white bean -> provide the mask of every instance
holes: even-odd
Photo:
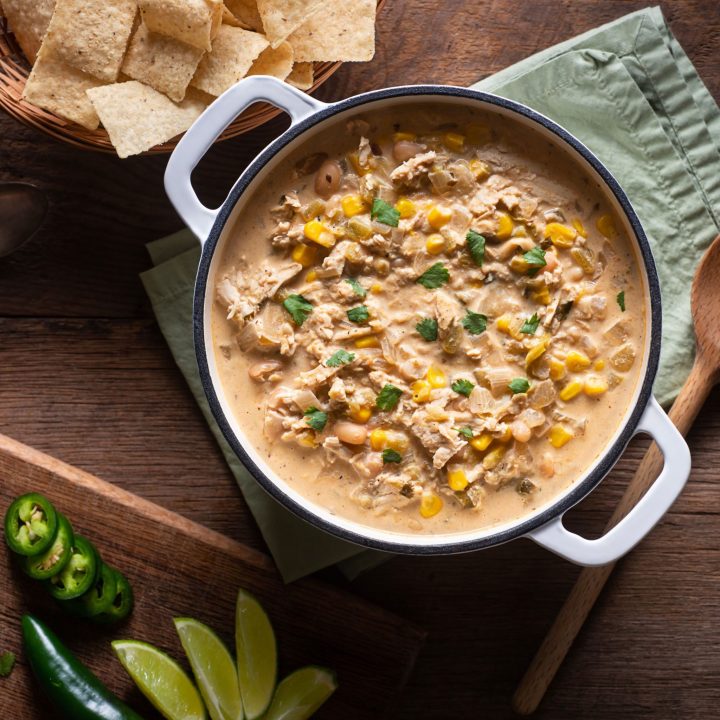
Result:
[[[531,437],[531,431],[525,422],[519,420],[515,420],[510,427],[513,437],[519,442],[525,443],[529,441]]]
[[[334,425],[333,430],[338,439],[343,442],[354,445],[360,445],[364,444],[367,438],[367,430],[366,426],[346,421],[339,421]]]
[[[542,475],[548,478],[552,477],[555,473],[554,462],[552,457],[548,452],[541,457],[539,464],[539,469]]]
[[[545,259],[546,265],[545,270],[550,272],[556,268],[558,264],[558,260],[556,254],[552,251],[547,251],[545,254]]]
[[[393,156],[398,162],[403,162],[413,157],[421,152],[425,149],[423,145],[411,141],[403,140],[399,140],[394,144],[393,151]]]
[[[314,186],[316,193],[326,200],[339,190],[342,174],[342,170],[339,164],[334,160],[326,160],[320,167],[316,173]]]

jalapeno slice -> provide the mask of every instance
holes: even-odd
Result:
[[[47,551],[37,556],[23,558],[23,569],[31,578],[39,580],[46,580],[58,574],[69,563],[74,541],[74,535],[71,524],[64,515],[58,512],[58,528],[54,542]]]
[[[117,579],[113,570],[101,560],[99,560],[99,569],[93,586],[82,596],[68,602],[66,607],[73,612],[84,617],[93,617],[108,609],[116,596],[117,584]]]
[[[29,493],[19,497],[11,504],[6,513],[4,521],[4,527],[6,542],[12,551],[22,556],[33,557],[45,552],[53,544],[58,526],[57,512],[49,500],[39,493]]]
[[[79,597],[88,591],[93,585],[96,579],[99,566],[99,558],[96,550],[90,541],[79,535],[75,535],[70,558],[66,566],[57,574],[48,581],[48,588],[51,595],[59,600],[67,600]]]
[[[125,619],[131,612],[134,604],[133,592],[130,584],[126,577],[116,569],[112,570],[116,577],[116,592],[112,602],[108,609],[96,616],[97,622],[109,623],[118,622]]]

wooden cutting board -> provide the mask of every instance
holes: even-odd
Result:
[[[92,540],[108,563],[117,566],[127,575],[135,591],[136,606],[132,618],[120,627],[106,628],[66,617],[37,583],[27,578],[18,568],[4,542],[0,554],[0,651],[12,650],[19,660],[10,678],[0,679],[0,718],[10,709],[17,720],[58,718],[57,713],[40,698],[23,657],[19,627],[21,613],[29,611],[41,617],[106,684],[148,719],[158,717],[147,701],[138,693],[114,656],[109,641],[119,638],[141,639],[156,645],[187,665],[171,619],[177,616],[193,616],[211,626],[233,649],[234,603],[239,586],[255,594],[269,613],[278,638],[280,677],[305,664],[320,664],[336,669],[340,688],[316,717],[347,720],[385,717],[389,714],[424,642],[424,633],[404,620],[343,591],[309,578],[285,586],[270,559],[262,554],[66,464],[0,434],[0,512],[3,516],[12,498],[33,490],[47,495],[61,512],[69,517],[76,531]]]

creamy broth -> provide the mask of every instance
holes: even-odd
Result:
[[[368,525],[401,532],[444,533],[492,526],[534,511],[579,479],[612,439],[634,395],[644,350],[644,291],[634,251],[597,187],[551,143],[506,119],[470,109],[418,105],[390,116],[361,115],[322,136],[322,151],[297,149],[249,198],[226,243],[216,284],[212,323],[219,379],[240,426],[271,468],[302,494],[335,514]]]

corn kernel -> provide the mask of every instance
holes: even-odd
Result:
[[[559,392],[559,396],[562,401],[566,402],[577,396],[581,392],[583,391],[583,383],[576,380],[574,380],[567,383],[563,389]]]
[[[544,235],[545,238],[549,238],[554,246],[561,248],[568,248],[573,245],[578,233],[575,229],[561,223],[551,222],[546,225]]]
[[[356,340],[355,339],[354,346],[359,349],[370,348],[376,348],[380,346],[380,342],[376,335],[370,335]]]
[[[583,224],[579,218],[575,218],[572,222],[572,226],[581,237],[587,238],[587,232]]]
[[[509,442],[512,438],[512,432],[510,426],[508,425],[494,437],[498,442],[505,443]]]
[[[444,237],[438,233],[433,233],[427,238],[426,245],[426,251],[433,256],[441,253],[446,249],[446,241]]]
[[[370,172],[371,168],[368,166],[361,164],[358,153],[355,152],[348,155],[348,158],[353,168],[358,175],[363,176]]]
[[[604,359],[599,359],[595,361],[594,366],[593,366],[596,371],[601,371],[605,369],[606,364]]]
[[[504,456],[507,449],[505,445],[499,445],[487,453],[482,460],[483,468],[486,470],[492,470],[500,463]]]
[[[566,367],[572,372],[579,372],[588,368],[591,363],[590,359],[583,352],[573,350],[567,353],[565,361]]]
[[[498,229],[495,236],[500,240],[510,239],[515,226],[511,217],[506,213],[501,213],[497,216],[498,224]]]
[[[402,131],[404,132],[395,132],[392,137],[394,142],[407,141],[412,142],[416,140],[417,136],[415,133]]]
[[[510,326],[512,318],[509,314],[505,314],[497,318],[496,322],[496,326],[499,331],[509,335],[511,334]]]
[[[317,248],[308,246],[308,245],[301,243],[294,247],[291,255],[293,260],[299,263],[304,267],[308,267],[316,262]]]
[[[470,169],[477,181],[482,181],[489,177],[491,170],[489,166],[484,162],[478,159],[474,159],[469,162]]]
[[[535,302],[542,305],[549,305],[551,302],[551,298],[549,290],[547,286],[543,285],[541,288],[531,293],[531,299]]]
[[[402,197],[396,202],[395,208],[400,214],[400,218],[406,219],[412,217],[416,212],[416,207],[414,203],[407,198]]]
[[[463,152],[465,144],[465,136],[458,133],[449,132],[444,134],[443,139],[443,143],[447,149],[457,153]]]
[[[328,248],[334,246],[336,239],[333,233],[321,222],[317,220],[312,220],[306,223],[305,223],[303,231],[306,238],[318,244]]]
[[[491,131],[489,127],[480,123],[469,123],[466,128],[466,136],[469,143],[476,145],[485,144],[491,140]]]
[[[424,403],[429,401],[432,388],[429,382],[425,380],[418,380],[411,386],[412,394],[412,399],[417,403]]]
[[[349,415],[352,420],[359,423],[363,424],[367,423],[372,415],[372,410],[368,408],[356,406],[351,406],[349,411]]]
[[[608,383],[603,378],[592,376],[586,379],[584,386],[584,390],[585,394],[591,397],[596,397],[605,393],[608,389]]]
[[[593,251],[586,247],[574,247],[570,250],[570,254],[573,259],[582,269],[586,275],[593,275],[597,266],[594,257]]]
[[[566,369],[565,364],[556,358],[550,357],[548,360],[550,378],[555,381],[560,380],[565,377],[566,373]]]
[[[482,433],[480,436],[474,437],[468,442],[476,451],[481,452],[485,451],[489,446],[494,438],[488,433]]]
[[[370,292],[373,294],[380,294],[383,290],[383,286],[379,283],[373,283],[370,288]]]
[[[427,374],[427,379],[432,388],[441,388],[447,386],[447,377],[444,371],[436,366],[433,365],[429,367]]]
[[[318,445],[312,432],[304,432],[297,437],[297,443],[303,447],[314,448]]]
[[[371,431],[369,438],[371,448],[375,451],[380,451],[386,448],[388,436],[386,431],[380,428],[376,428]]]
[[[427,519],[436,515],[440,512],[443,506],[443,501],[437,494],[427,491],[422,494],[420,505],[420,513],[422,517]]]
[[[428,213],[427,218],[431,227],[438,230],[450,221],[452,214],[452,209],[441,206],[433,206]]]
[[[315,282],[317,279],[317,270],[311,270],[305,277],[305,282],[308,283]]]
[[[548,433],[548,441],[556,448],[561,448],[574,437],[562,424],[556,424],[551,427]]]
[[[608,214],[604,214],[597,219],[596,226],[599,232],[606,238],[610,239],[616,236],[617,232],[612,216]]]
[[[530,266],[523,256],[519,254],[512,256],[509,264],[510,268],[515,272],[519,274],[526,274],[530,268]]]
[[[525,360],[525,364],[526,368],[527,368],[545,353],[547,349],[547,341],[542,341],[533,346],[529,351],[526,356]]]
[[[391,431],[387,433],[387,439],[386,446],[401,453],[406,452],[409,446],[409,441],[406,435],[399,432]]]
[[[465,472],[461,469],[457,469],[448,471],[448,485],[453,491],[458,492],[465,490],[469,483]]]
[[[364,212],[367,210],[367,206],[359,195],[345,195],[341,201],[341,205],[344,215],[349,218]]]

